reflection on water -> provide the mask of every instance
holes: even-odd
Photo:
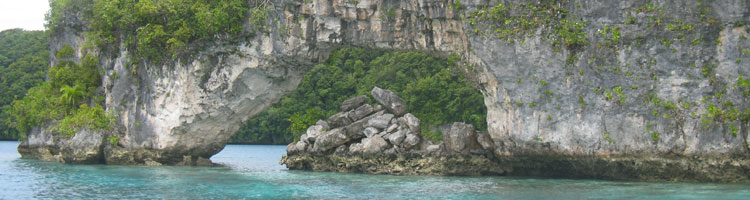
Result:
[[[745,199],[750,196],[750,185],[736,184],[684,183],[657,183],[556,179],[518,178],[508,177],[461,177],[403,176],[327,173],[286,170],[278,161],[285,150],[285,146],[249,145],[228,145],[223,151],[212,158],[213,162],[222,163],[224,167],[144,166],[70,165],[21,159],[16,150],[17,142],[0,142],[0,182],[3,187],[0,191],[0,199],[27,199],[31,198],[50,199],[264,199],[434,199],[595,199]]]

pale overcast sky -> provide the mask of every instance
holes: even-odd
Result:
[[[44,30],[44,15],[49,9],[49,5],[48,0],[0,0],[0,31],[15,28],[21,28],[27,30]]]

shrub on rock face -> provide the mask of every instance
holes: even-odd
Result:
[[[299,135],[303,134],[308,128],[308,127],[321,118],[325,115],[321,109],[317,108],[308,108],[303,115],[303,113],[296,113],[289,117],[286,121],[291,123],[287,130],[292,131],[294,135],[294,139],[297,139]]]
[[[105,130],[113,127],[114,115],[106,113],[104,109],[100,106],[102,102],[95,100],[104,98],[97,92],[102,83],[99,74],[99,58],[91,54],[84,54],[80,64],[70,61],[61,61],[50,69],[49,80],[30,89],[23,99],[15,100],[8,111],[15,126],[20,132],[22,137],[33,128],[51,122],[56,124],[50,128],[71,138],[75,133],[85,129],[98,130]]]

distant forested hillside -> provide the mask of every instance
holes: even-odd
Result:
[[[22,99],[30,88],[44,81],[49,65],[49,57],[47,37],[43,31],[26,31],[19,29],[13,29],[0,32],[0,139],[18,139],[18,131],[11,126],[10,117],[8,111],[13,100]]]

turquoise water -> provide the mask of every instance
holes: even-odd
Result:
[[[750,185],[744,184],[678,183],[658,183],[557,179],[498,177],[460,177],[402,176],[350,174],[292,171],[287,170],[277,162],[285,151],[285,146],[251,145],[229,145],[220,153],[211,158],[214,162],[221,163],[227,167],[137,166],[72,165],[21,159],[16,150],[17,142],[0,141],[0,199],[750,199]]]

